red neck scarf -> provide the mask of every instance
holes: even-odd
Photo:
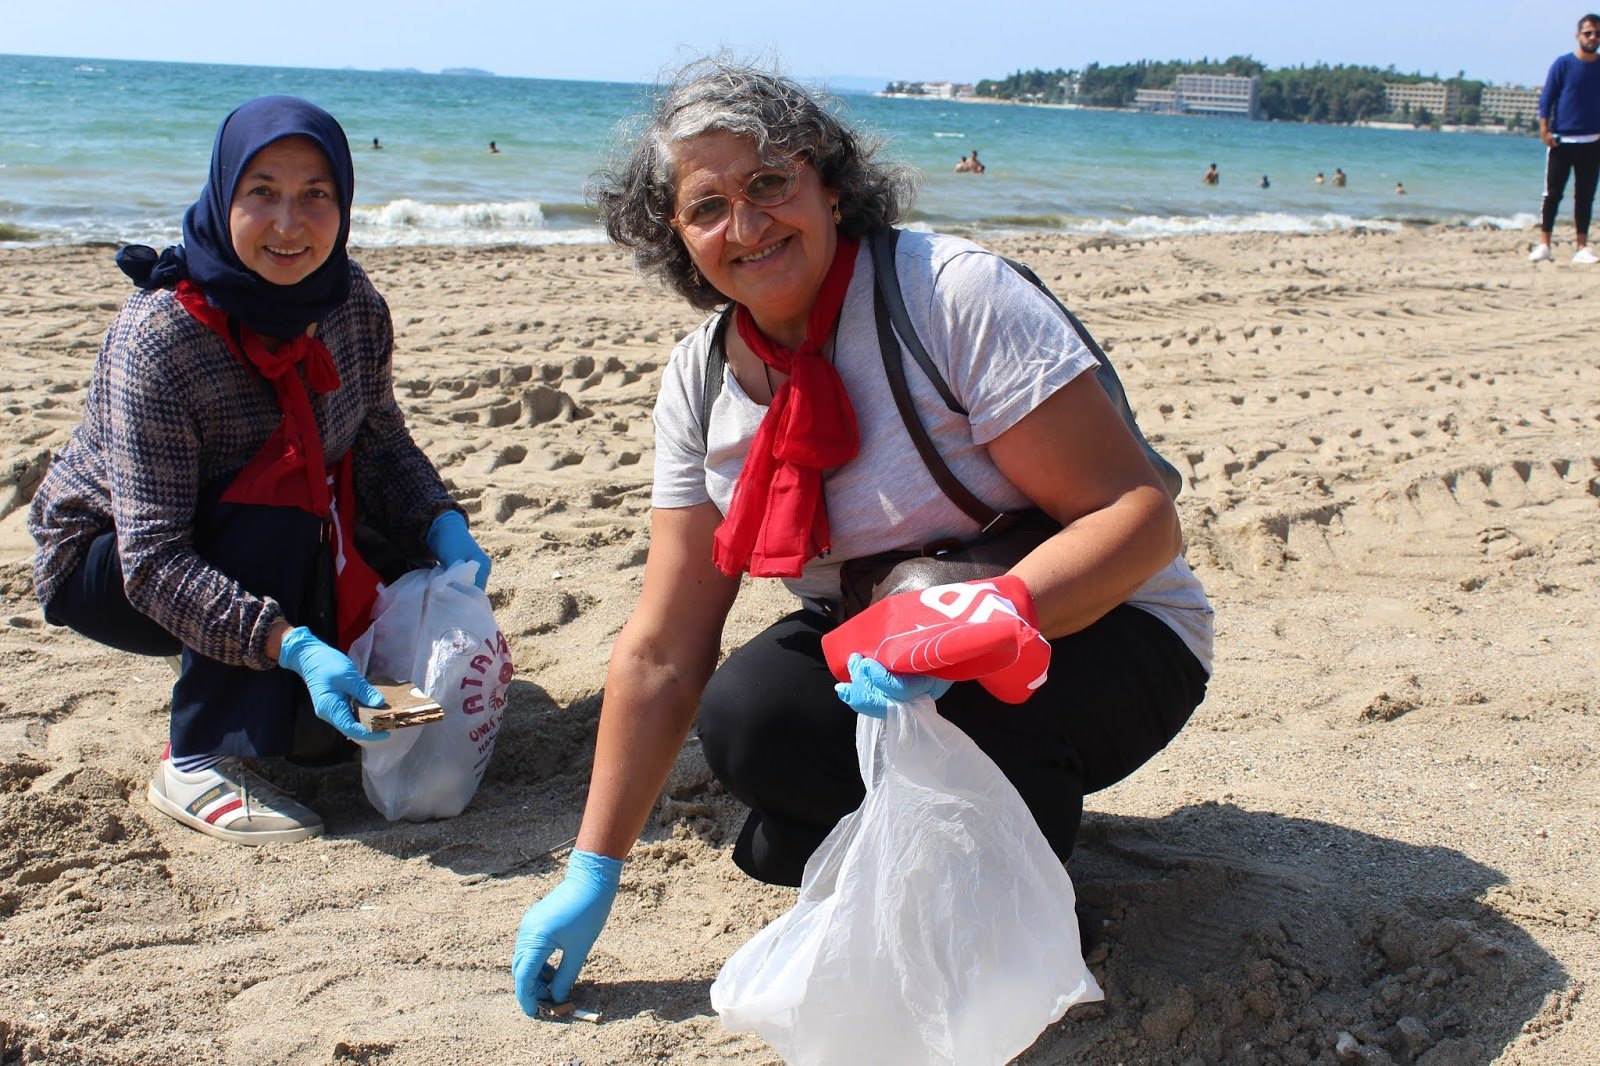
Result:
[[[305,334],[284,341],[275,351],[269,351],[261,337],[247,328],[231,329],[227,313],[211,305],[198,285],[186,280],[179,283],[174,294],[191,316],[222,338],[235,358],[271,383],[283,418],[259,451],[235,477],[221,498],[224,503],[295,507],[326,520],[325,534],[334,552],[339,647],[346,649],[370,624],[370,610],[382,582],[356,551],[354,543],[355,501],[352,453],[348,451],[331,470],[327,465],[307,386],[320,394],[338,389],[341,381],[329,350],[320,340]],[[301,364],[305,369],[305,383],[295,369]]]
[[[838,320],[855,264],[859,242],[840,236],[833,259],[807,319],[805,340],[795,351],[784,349],[763,334],[744,305],[735,308],[735,324],[741,338],[765,364],[790,376],[774,396],[756,434],[735,487],[727,515],[714,536],[713,559],[720,571],[733,577],[747,570],[753,576],[799,576],[806,562],[831,548],[821,472],[852,460],[859,449],[859,436],[854,411],[839,374],[822,351]]]

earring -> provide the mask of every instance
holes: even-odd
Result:
[[[832,216],[836,225],[842,223],[842,214],[838,205],[837,202],[833,205]]]
[[[691,285],[695,288],[701,288],[704,284],[703,280],[696,266],[691,263],[691,270],[690,275]]]

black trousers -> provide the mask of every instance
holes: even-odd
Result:
[[[1547,149],[1545,188],[1541,208],[1541,231],[1552,233],[1569,174],[1574,175],[1573,208],[1575,232],[1587,238],[1597,183],[1600,179],[1600,142],[1574,144],[1560,142]]]
[[[291,755],[311,761],[325,761],[347,754],[351,743],[314,716],[306,687],[298,675],[281,668],[261,670],[226,664],[199,654],[129,603],[113,531],[100,535],[44,611],[48,622],[66,626],[100,643],[139,655],[182,655],[182,670],[172,692],[170,742],[175,756],[214,754],[264,756]],[[194,528],[196,551],[255,595],[277,599],[291,624],[308,626],[331,642],[331,593],[326,572],[319,567],[322,519],[294,508],[220,503],[213,499],[199,506]]]
[[[1123,779],[1171,741],[1203,698],[1209,675],[1168,626],[1138,608],[1122,605],[1085,630],[1054,641],[1048,681],[1021,706],[1002,704],[974,682],[956,684],[938,702],[939,713],[967,733],[1017,788],[1054,852],[1065,861],[1071,853],[1081,818],[1084,796]],[[709,766],[734,796],[752,808],[732,853],[735,863],[754,878],[774,884],[798,885],[807,859],[842,817],[859,807],[865,793],[855,750],[856,713],[838,699],[819,642],[832,623],[816,612],[800,611],[781,619],[730,656],[713,676],[701,699],[698,730]]]

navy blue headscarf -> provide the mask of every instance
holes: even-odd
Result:
[[[187,277],[203,290],[211,304],[233,315],[257,333],[285,338],[298,336],[345,301],[349,292],[349,267],[346,249],[353,197],[353,165],[345,132],[330,114],[305,100],[287,96],[265,96],[241,105],[222,122],[215,140],[207,184],[184,216],[183,243],[157,254],[146,246],[128,246],[117,254],[117,265],[143,289],[170,287]],[[246,165],[263,147],[292,136],[307,137],[319,146],[328,161],[338,190],[340,229],[329,258],[308,277],[292,285],[273,284],[243,265],[234,249],[228,222],[235,190]]]

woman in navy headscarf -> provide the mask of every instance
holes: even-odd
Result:
[[[39,546],[34,582],[48,620],[135,654],[182,656],[172,696],[170,740],[148,791],[153,806],[188,826],[247,845],[319,836],[321,818],[252,773],[243,757],[286,756],[321,762],[350,754],[349,741],[380,737],[361,728],[350,702],[379,707],[383,702],[342,651],[365,629],[381,578],[427,562],[477,561],[480,588],[490,566],[434,468],[409,436],[392,392],[393,327],[386,304],[347,252],[354,172],[345,132],[327,112],[301,99],[272,95],[251,101],[229,115],[217,132],[207,185],[184,217],[183,243],[158,254],[146,247],[123,248],[117,263],[142,288],[117,313],[96,363],[83,417],[37,491],[28,520]]]

